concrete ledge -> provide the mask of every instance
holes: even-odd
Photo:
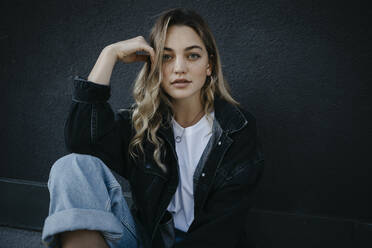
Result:
[[[256,244],[256,247],[288,247],[317,248],[327,247],[348,248],[357,248],[372,247],[372,225],[369,223],[365,223],[350,219],[332,218],[324,216],[305,215],[301,214],[286,213],[275,211],[269,211],[253,209],[248,218],[246,227],[247,233],[247,243],[252,244]]]
[[[331,218],[324,216],[305,215],[297,213],[289,213],[258,209],[252,209],[246,221],[246,235],[244,243],[249,247],[259,247],[263,248],[280,247],[325,248],[333,247],[342,248],[357,248],[372,247],[372,224],[368,222],[359,220],[336,218]],[[0,224],[6,232],[16,236],[24,234],[26,239],[35,240],[40,238],[40,233],[45,219],[48,213],[49,201],[49,194],[45,183],[14,179],[0,178],[0,193],[2,197],[2,202],[0,205]],[[132,202],[130,192],[123,192],[130,205]],[[0,247],[24,247],[22,246],[4,246],[3,242],[4,238],[0,238]],[[118,178],[124,189],[129,189],[127,183]],[[34,231],[30,234],[16,229],[24,229]],[[37,234],[38,238],[33,237]]]
[[[42,246],[41,237],[41,232],[20,229],[5,227],[0,227],[0,247],[5,248],[39,248],[44,246]]]
[[[29,181],[25,180],[2,178],[0,176],[0,194],[2,198],[0,206],[0,226],[7,226],[37,231],[41,231],[46,217],[47,217],[49,210],[49,194],[46,183],[42,182]],[[129,205],[132,205],[131,193],[127,191],[123,193]],[[117,180],[123,185],[123,189],[129,189],[129,185],[120,178]]]

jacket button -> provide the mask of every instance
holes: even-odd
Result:
[[[204,177],[205,175],[205,173],[202,173],[201,176]]]
[[[219,147],[221,145],[221,141],[219,141],[218,143]]]

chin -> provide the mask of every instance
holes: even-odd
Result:
[[[179,100],[188,98],[192,95],[182,94],[171,94],[170,97],[175,100]]]
[[[180,92],[176,93],[172,92],[174,93],[168,95],[174,100],[181,100],[190,98],[194,98],[198,93],[199,92],[192,92],[194,93],[186,92],[182,92],[182,93]]]

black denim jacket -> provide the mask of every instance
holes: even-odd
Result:
[[[216,96],[214,102],[215,120],[213,124],[213,134],[196,169],[194,176],[194,220],[189,228],[186,239],[177,244],[173,245],[174,231],[168,228],[173,226],[173,220],[170,214],[166,210],[177,188],[179,177],[179,172],[173,132],[171,125],[162,125],[158,131],[158,135],[165,141],[164,152],[161,157],[162,161],[167,167],[168,171],[164,172],[159,168],[152,157],[154,146],[147,142],[144,145],[145,154],[138,159],[132,159],[128,153],[128,145],[134,133],[131,121],[131,108],[121,110],[114,112],[107,101],[110,96],[110,87],[93,83],[79,77],[75,77],[73,99],[69,114],[65,124],[65,143],[69,152],[89,154],[99,157],[110,168],[128,180],[130,184],[134,203],[132,210],[146,247],[175,247],[179,248],[236,247],[240,238],[244,233],[246,217],[252,204],[255,189],[263,170],[263,153],[258,138],[255,119],[250,113],[239,107],[235,106]]]

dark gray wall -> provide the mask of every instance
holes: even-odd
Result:
[[[103,47],[114,42],[142,35],[146,37],[153,21],[151,17],[168,8],[180,6],[194,8],[206,19],[215,35],[221,55],[224,72],[238,101],[256,116],[266,156],[266,168],[255,210],[270,214],[258,220],[268,224],[279,218],[270,218],[272,213],[285,213],[280,217],[289,221],[294,216],[333,220],[350,223],[372,223],[372,193],[370,148],[372,144],[370,89],[367,85],[371,77],[371,10],[361,1],[307,1],[303,0],[263,1],[116,1],[56,1],[3,1],[0,34],[1,59],[0,108],[2,115],[0,126],[1,163],[0,177],[46,182],[51,164],[66,153],[63,135],[64,122],[71,102],[72,80],[75,75],[87,77]],[[110,101],[114,109],[127,106],[133,101],[129,90],[141,64],[117,64],[112,75],[112,97]],[[276,235],[272,230],[263,228],[267,235]],[[313,230],[321,230],[314,226]]]

